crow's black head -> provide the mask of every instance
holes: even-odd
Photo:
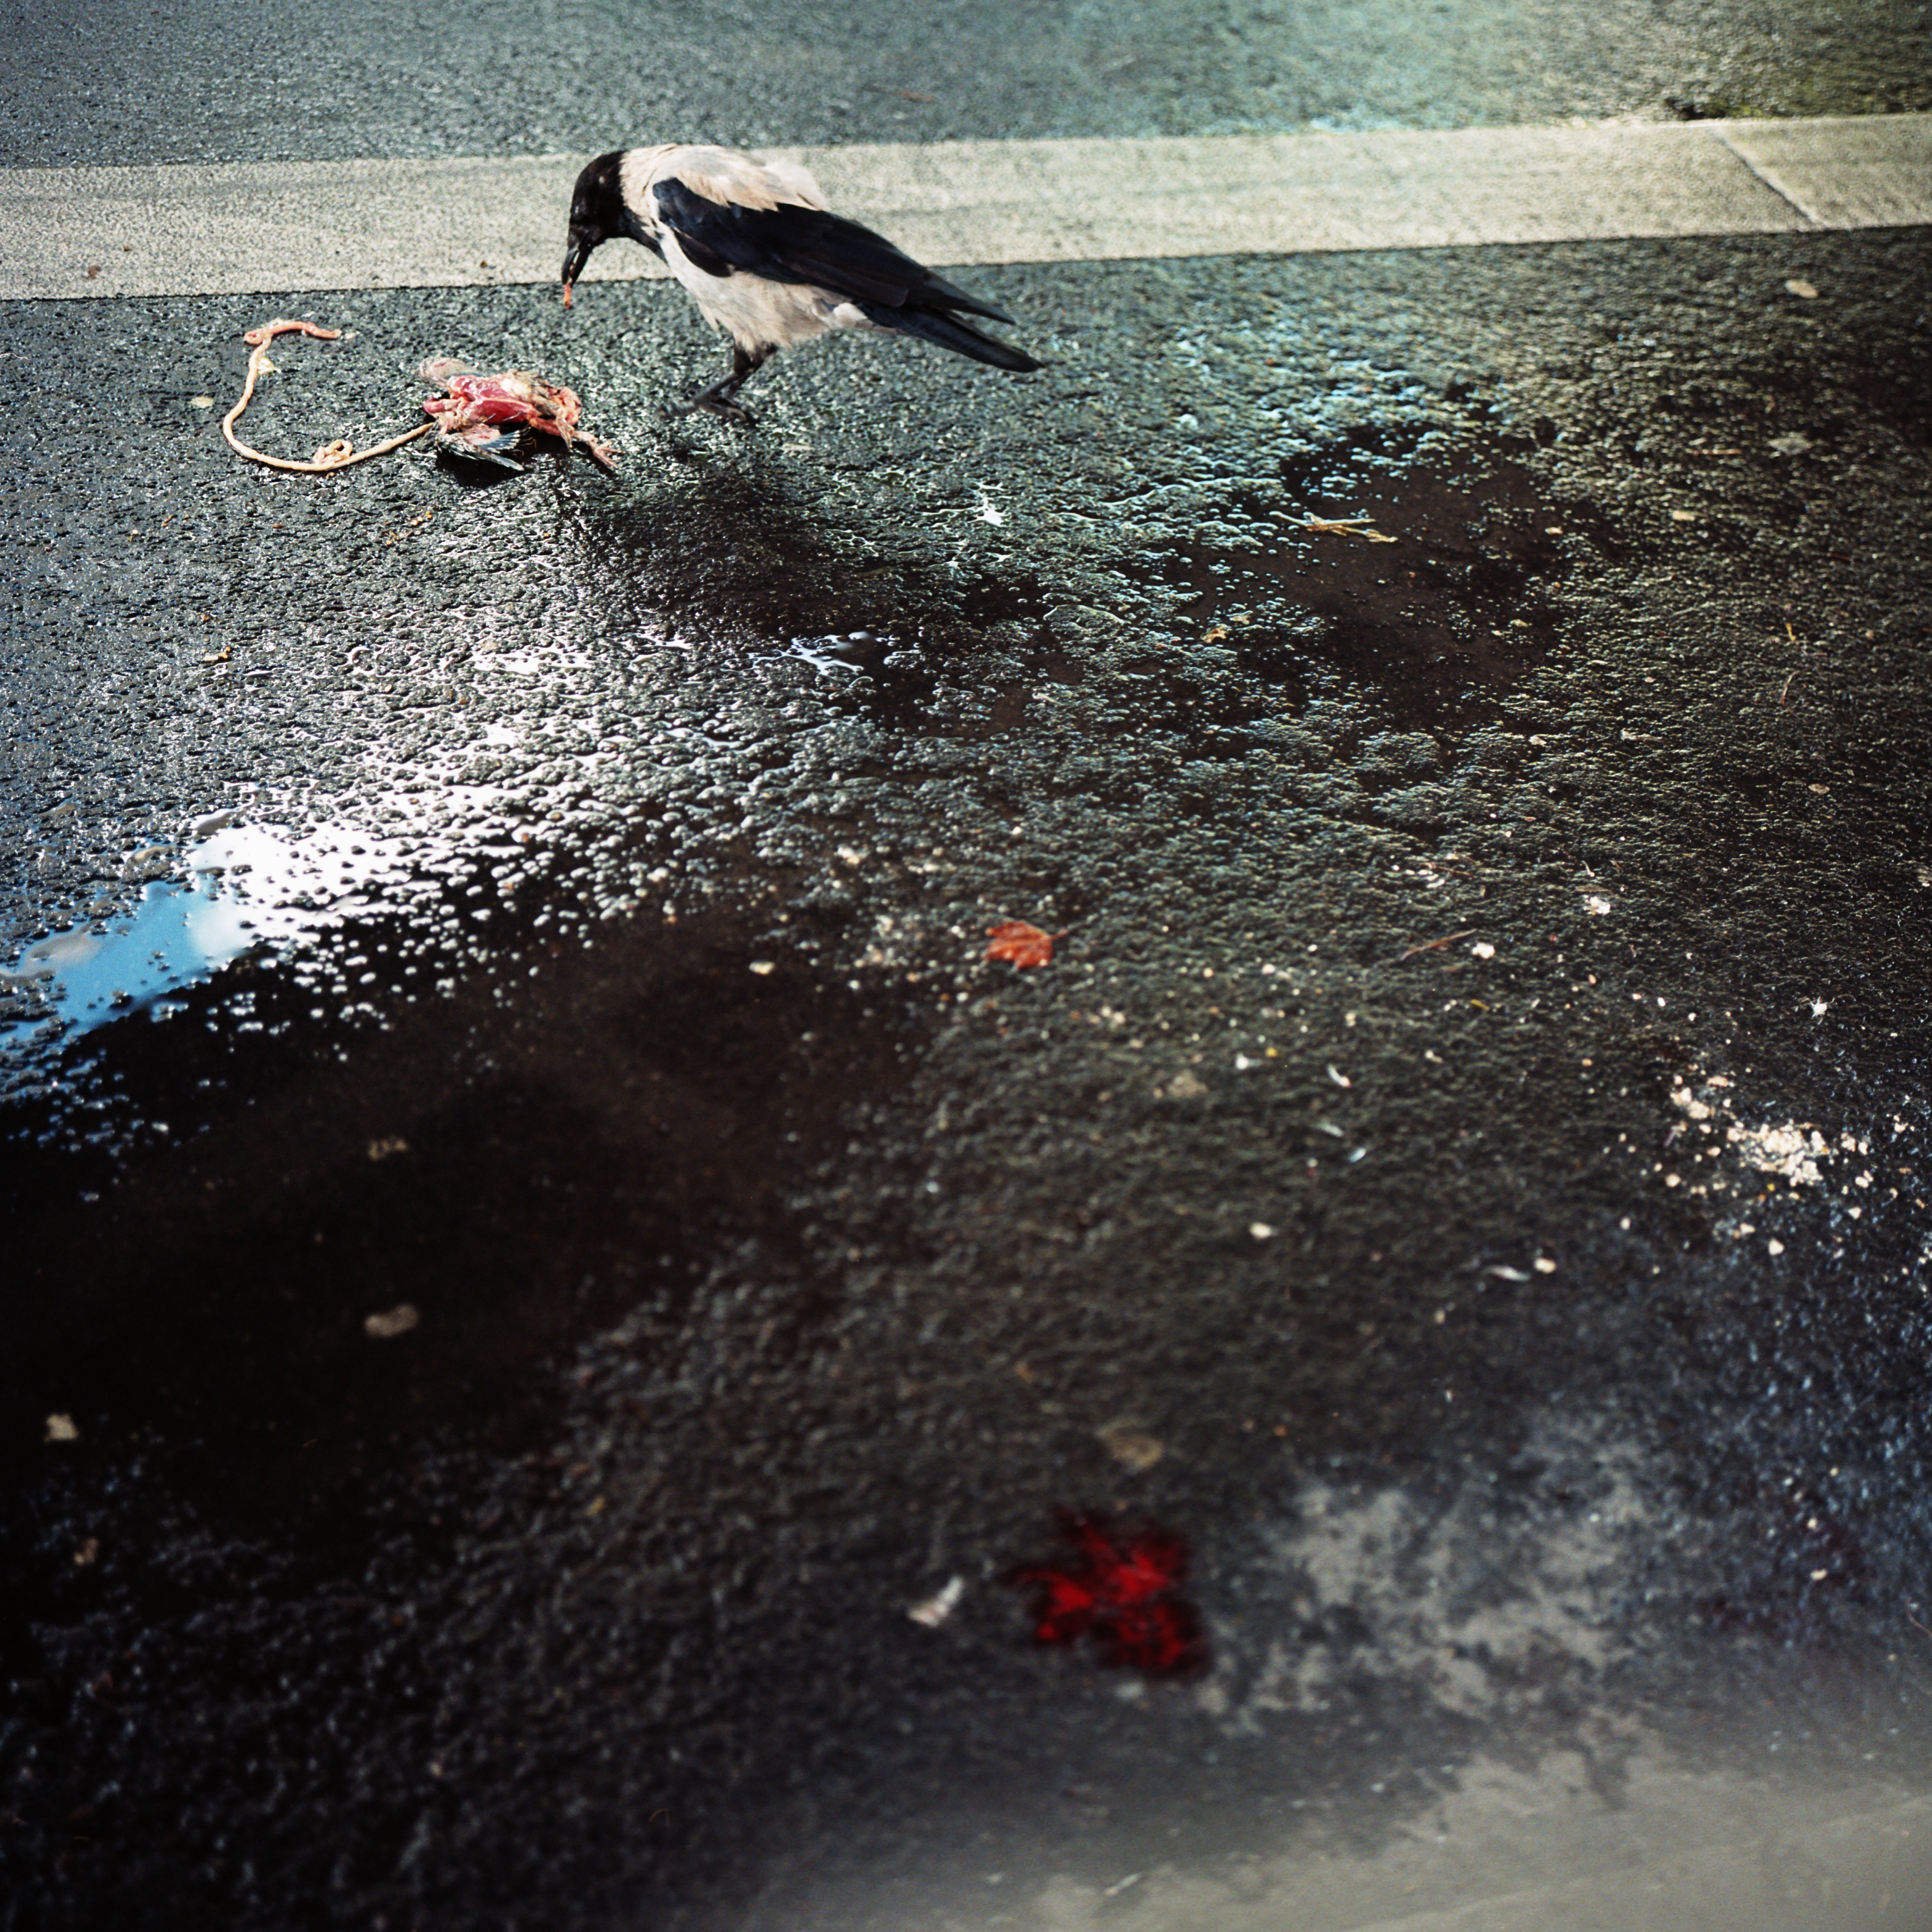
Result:
[[[561,273],[565,306],[570,304],[572,287],[592,253],[602,242],[628,231],[620,178],[622,152],[614,151],[597,158],[582,170],[574,186],[569,216],[567,251]]]

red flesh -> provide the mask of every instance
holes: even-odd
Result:
[[[1199,1668],[1206,1658],[1197,1615],[1178,1593],[1187,1568],[1185,1548],[1178,1539],[1150,1530],[1118,1541],[1091,1517],[1067,1519],[1065,1532],[1079,1554],[1066,1564],[1029,1567],[1012,1573],[1010,1582],[1036,1590],[1034,1636],[1040,1643],[1068,1646],[1090,1635],[1108,1663],[1135,1666],[1151,1675],[1181,1675]]]
[[[478,432],[494,426],[522,424],[562,439],[567,444],[581,442],[590,454],[607,470],[612,468],[608,448],[575,429],[582,413],[581,401],[572,390],[526,372],[512,370],[491,376],[467,370],[445,358],[425,362],[421,372],[424,378],[448,388],[450,395],[424,400],[424,412],[439,419],[440,433],[446,438],[474,442],[488,440]]]

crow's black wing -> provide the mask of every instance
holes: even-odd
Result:
[[[828,212],[788,205],[764,211],[713,202],[674,178],[657,182],[652,190],[661,220],[674,232],[686,256],[705,273],[722,277],[739,269],[782,283],[812,284],[852,301],[889,307],[956,310],[1008,323],[1010,318],[940,278],[872,230]]]

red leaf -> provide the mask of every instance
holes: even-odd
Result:
[[[1105,1662],[1161,1676],[1189,1674],[1204,1666],[1207,1655],[1197,1615],[1179,1592],[1187,1568],[1185,1547],[1178,1539],[1150,1529],[1119,1540],[1091,1517],[1074,1516],[1064,1520],[1065,1534],[1078,1554],[1063,1564],[1030,1566],[1010,1573],[1009,1582],[1035,1591],[1034,1635],[1039,1643],[1068,1646],[1088,1636],[1100,1646]]]
[[[988,928],[992,942],[986,953],[988,959],[1010,961],[1017,968],[1051,964],[1055,937],[1024,921],[1006,920]]]

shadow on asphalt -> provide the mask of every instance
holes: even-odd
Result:
[[[796,954],[748,974],[743,925],[725,914],[608,922],[582,950],[532,932],[529,903],[496,937],[495,968],[452,997],[393,1009],[380,1031],[317,1023],[308,992],[269,959],[237,962],[158,1021],[141,1012],[95,1032],[68,1055],[48,1105],[12,1110],[8,1208],[36,1294],[16,1305],[0,1397],[10,1417],[5,1480],[17,1483],[40,1454],[40,1417],[71,1412],[86,1444],[112,1431],[152,1437],[186,1498],[239,1526],[292,1528],[341,1483],[392,1462],[422,1432],[460,1424],[509,1450],[521,1440],[530,1366],[642,1300],[674,1308],[724,1254],[750,1245],[794,1275],[803,1266],[785,1200],[811,1170],[843,1151],[844,1118],[857,1098],[884,1099],[898,1085],[916,1024],[818,974]],[[415,943],[413,928],[370,923],[349,928],[336,943],[385,974]],[[93,1094],[167,1132],[132,1152],[97,1149]],[[365,1322],[406,1305],[420,1325],[376,1346]],[[802,1290],[794,1316],[808,1327],[825,1304]],[[30,1618],[32,1603],[16,1593],[10,1614]]]

